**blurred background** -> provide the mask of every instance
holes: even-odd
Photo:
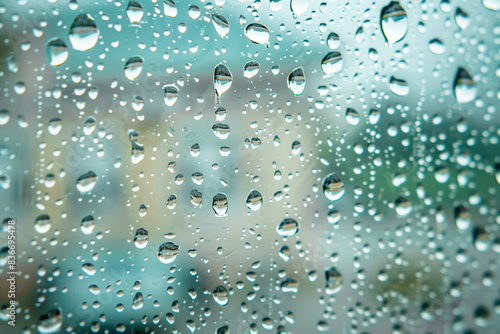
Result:
[[[500,1],[307,1],[303,0],[207,1],[154,0],[122,1],[17,1],[0,4],[0,187],[2,231],[0,235],[0,327],[3,333],[305,333],[497,333],[500,329],[500,295],[498,257],[500,250],[499,182]],[[16,221],[16,327],[8,326],[8,221]]]

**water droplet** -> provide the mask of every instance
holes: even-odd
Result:
[[[132,309],[137,310],[142,309],[143,307],[144,302],[143,301],[143,296],[141,292],[137,292],[134,297],[132,303]]]
[[[270,33],[268,27],[260,23],[252,23],[248,25],[245,28],[244,32],[246,37],[251,41],[257,44],[265,44],[269,41],[270,35]]]
[[[173,195],[170,195],[166,202],[167,209],[168,208],[172,210],[176,207],[177,198],[176,195],[172,194]]]
[[[215,288],[213,292],[213,297],[214,299],[219,305],[224,306],[228,304],[229,299],[229,295],[227,289],[223,286],[220,285]]]
[[[157,256],[161,263],[168,264],[175,260],[179,252],[179,246],[171,242],[166,242],[161,245],[160,246],[158,250]]]
[[[328,200],[333,201],[339,200],[343,195],[345,191],[343,182],[341,181],[340,177],[336,174],[333,173],[328,175],[325,179],[323,183],[323,191],[324,195]]]
[[[405,80],[396,78],[393,76],[391,76],[389,84],[390,90],[396,95],[400,96],[404,96],[408,95],[410,89],[409,86]]]
[[[436,180],[440,183],[445,183],[449,180],[450,176],[450,173],[448,168],[444,165],[440,165],[435,168],[434,175]]]
[[[477,89],[475,83],[469,73],[463,67],[459,67],[456,74],[454,82],[454,92],[458,103],[467,103],[472,101],[476,99],[477,93]]]
[[[380,119],[380,113],[379,111],[375,109],[371,109],[369,113],[369,117],[368,119],[371,125],[377,124]]]
[[[342,217],[340,212],[336,210],[332,210],[328,213],[327,218],[327,219],[330,224],[337,225],[341,218]]]
[[[330,75],[340,71],[342,68],[343,63],[343,59],[341,53],[337,51],[333,51],[331,52],[330,52],[322,59],[321,66],[322,69],[325,74]]]
[[[225,17],[219,14],[212,14],[212,21],[215,28],[218,34],[220,35],[221,39],[229,33],[230,28],[229,23]]]
[[[485,305],[481,305],[476,307],[473,318],[474,318],[474,323],[479,327],[488,327],[491,319],[491,315],[489,310],[488,307],[484,306]]]
[[[401,216],[405,216],[412,212],[412,204],[410,200],[404,196],[399,196],[395,201],[395,210],[397,214]]]
[[[285,293],[290,293],[288,292],[294,293],[298,293],[299,287],[299,282],[296,280],[292,278],[289,278],[287,279],[281,283],[280,288],[281,291]]]
[[[201,13],[201,11],[199,7],[195,5],[191,5],[188,10],[188,14],[191,19],[198,19],[200,17]]]
[[[93,48],[96,44],[99,38],[99,31],[93,18],[88,14],[79,14],[75,19],[70,28],[69,35],[69,40],[72,46],[76,50],[81,51],[85,51]]]
[[[352,125],[356,125],[359,124],[360,120],[360,116],[358,112],[355,109],[351,108],[347,108],[345,116],[348,123]]]
[[[142,6],[139,2],[131,0],[128,5],[126,10],[126,14],[131,23],[137,23],[141,21],[143,17],[144,13],[143,7]]]
[[[286,245],[285,245],[281,247],[279,251],[279,256],[286,262],[290,259],[291,253],[290,248]]]
[[[78,191],[82,194],[92,191],[96,183],[98,178],[96,174],[92,171],[89,171],[78,178],[76,182],[76,187]]]
[[[227,139],[230,133],[230,129],[229,125],[222,123],[215,123],[212,127],[213,132],[217,137],[221,139]]]
[[[213,198],[212,207],[214,211],[216,216],[222,217],[227,215],[228,207],[228,200],[226,194],[222,193],[217,193]]]
[[[301,144],[300,141],[294,141],[292,144],[292,152],[294,155],[298,155],[300,153],[302,146],[301,148]]]
[[[230,334],[230,330],[228,326],[226,324],[225,326],[219,327],[216,332],[216,334]]]
[[[91,276],[95,275],[96,271],[96,269],[94,265],[90,263],[84,263],[82,266],[82,271],[88,275]]]
[[[4,109],[3,109],[1,110],[0,111],[0,125],[4,125],[7,124],[10,120],[10,114],[8,110]]]
[[[202,201],[202,193],[195,189],[193,189],[190,193],[190,198],[191,204],[195,205],[193,206],[197,206],[201,205]]]
[[[496,11],[500,10],[500,0],[482,0],[483,5],[488,9],[495,11]]]
[[[148,231],[143,228],[138,228],[136,231],[133,242],[137,248],[142,249],[146,247],[148,245],[149,237]]]
[[[330,268],[330,269],[325,271],[326,281],[326,286],[325,290],[326,294],[331,295],[332,295],[338,292],[342,289],[343,280],[342,276],[338,270],[334,267]]]
[[[248,61],[244,66],[244,76],[247,78],[251,78],[258,74],[260,68],[260,64],[258,62],[254,61]]]
[[[307,0],[290,0],[290,8],[295,17],[296,17],[306,12],[307,10],[309,1]]]
[[[175,2],[172,0],[164,0],[164,14],[169,17],[176,17],[178,12]]]
[[[467,13],[463,11],[460,7],[457,7],[455,14],[455,21],[456,23],[459,27],[462,30],[466,29],[469,25],[470,23],[470,19]]]
[[[443,54],[446,50],[446,49],[443,43],[440,39],[439,39],[436,38],[429,41],[429,49],[432,53],[437,54]]]
[[[61,118],[54,118],[49,121],[48,130],[51,135],[58,135],[62,128],[62,122]]]
[[[44,334],[54,333],[58,333],[62,327],[63,319],[62,308],[56,308],[51,310],[46,313],[41,315],[40,319],[37,324],[37,329],[39,333]]]
[[[131,142],[132,146],[131,159],[132,164],[137,164],[142,161],[145,155],[144,152],[144,146],[138,143],[134,140],[132,141]]]
[[[177,102],[179,90],[173,85],[166,85],[168,86],[164,86],[164,101],[167,106],[172,106]]]
[[[488,250],[490,246],[490,244],[489,235],[484,228],[480,227],[475,227],[473,231],[473,244],[477,251],[484,252]]]
[[[67,59],[69,55],[66,44],[59,38],[53,38],[47,43],[46,52],[46,56],[48,61],[51,66],[59,66],[63,64]]]
[[[284,237],[292,236],[296,234],[297,233],[299,229],[299,225],[298,224],[294,219],[290,218],[286,218],[277,226],[277,230],[278,234]]]
[[[143,63],[144,59],[140,56],[135,56],[130,58],[129,58],[125,65],[124,70],[125,76],[128,80],[132,81],[136,79],[141,73],[143,68]]]
[[[463,232],[468,230],[472,224],[470,213],[468,209],[464,205],[460,204],[459,206],[455,207],[454,212],[454,217],[455,223],[458,229],[458,230]]]
[[[327,39],[327,43],[329,48],[331,49],[335,49],[339,47],[340,45],[340,39],[338,34],[333,32],[332,32],[328,35]]]
[[[295,96],[301,96],[305,89],[306,80],[305,82],[305,75],[303,71],[302,67],[297,67],[299,68],[294,69],[288,76],[287,84],[289,89],[290,89]]]
[[[85,120],[84,124],[83,129],[84,134],[87,136],[91,135],[95,130],[96,126],[96,121],[95,117],[91,116],[90,116]]]
[[[88,215],[81,219],[80,227],[82,232],[87,235],[92,233],[94,231],[95,227],[95,221],[93,216],[92,215]]]
[[[35,220],[35,225],[34,225],[36,232],[43,234],[49,231],[51,227],[51,219],[49,215],[45,214],[38,216]]]
[[[246,204],[249,209],[253,211],[257,211],[258,210],[262,207],[263,201],[263,200],[262,196],[259,191],[255,190],[252,190],[248,195],[246,200]]]
[[[382,9],[381,14],[381,27],[383,34],[389,45],[391,45],[403,39],[407,32],[408,28],[408,21],[407,16],[405,11],[398,1],[391,1],[387,6]]]
[[[226,65],[219,63],[214,70],[214,77],[213,79],[215,91],[217,98],[217,103],[220,103],[220,97],[232,86],[233,77],[229,69]]]

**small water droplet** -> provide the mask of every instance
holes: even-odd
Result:
[[[286,237],[295,235],[298,231],[299,230],[299,226],[297,222],[294,219],[290,218],[285,218],[277,227],[277,231],[280,236]]]
[[[457,226],[458,230],[464,232],[468,230],[472,224],[470,213],[467,207],[466,207],[462,204],[461,204],[454,208],[454,215],[455,225]]]
[[[232,86],[233,77],[229,69],[226,65],[220,63],[215,67],[214,72],[213,82],[217,99],[217,103],[220,103],[220,97]]]
[[[148,245],[149,237],[148,231],[143,228],[138,228],[136,231],[134,238],[134,243],[137,248],[142,249],[146,247]]]
[[[126,78],[131,81],[135,80],[141,73],[143,68],[143,63],[144,59],[140,56],[135,56],[130,58],[129,58],[125,65],[124,69],[124,73]]]
[[[170,195],[166,202],[167,209],[168,208],[172,210],[176,207],[177,199],[176,195],[172,194],[173,195]]]
[[[52,224],[51,223],[51,219],[49,215],[45,214],[38,216],[35,220],[35,227],[34,225],[36,232],[37,232],[42,234],[48,232],[50,229]]]
[[[328,35],[327,39],[327,43],[329,48],[331,49],[335,49],[339,47],[340,45],[340,38],[338,34],[333,32],[332,32]]]
[[[299,282],[296,280],[292,278],[289,278],[287,279],[281,283],[280,288],[281,291],[285,293],[298,293],[299,287]]]
[[[342,68],[343,63],[343,59],[341,53],[337,51],[333,51],[331,52],[330,52],[322,59],[321,66],[322,69],[325,74],[330,75],[340,71]]]
[[[141,292],[137,292],[134,297],[132,303],[132,309],[137,310],[138,310],[142,309],[144,304],[143,300],[143,296]]]
[[[95,221],[93,216],[92,215],[88,215],[83,218],[82,218],[80,226],[81,230],[84,234],[90,234],[94,231],[95,227]]]
[[[227,215],[228,207],[228,200],[226,194],[222,193],[217,193],[213,198],[212,207],[214,211],[216,216],[222,217]]]
[[[339,200],[343,195],[345,191],[344,187],[344,183],[341,181],[340,177],[336,174],[333,173],[328,175],[325,179],[323,183],[323,191],[324,195],[328,200],[333,201]]]
[[[90,263],[84,263],[82,266],[82,271],[88,275],[91,276],[95,275],[96,271],[96,269],[94,265]]]
[[[360,116],[358,112],[355,109],[351,108],[347,108],[345,116],[348,123],[352,125],[356,125],[359,124],[360,120]]]
[[[195,189],[192,189],[190,193],[190,200],[192,205],[196,206],[200,206],[202,203],[202,193]]]
[[[221,139],[227,139],[230,133],[230,129],[229,125],[222,123],[215,123],[212,127],[213,132],[217,137]]]
[[[289,89],[290,89],[295,96],[301,96],[304,91],[306,82],[304,73],[302,67],[297,67],[299,68],[294,69],[288,76],[287,84]]]
[[[412,210],[413,209],[412,204],[410,200],[404,196],[399,196],[395,201],[395,210],[397,214],[401,216],[405,216],[409,214]]]
[[[409,90],[410,90],[409,86],[405,80],[396,78],[392,75],[390,79],[389,86],[390,90],[396,95],[401,96],[405,96],[409,94]]]
[[[177,102],[178,96],[179,91],[178,88],[173,85],[168,85],[164,86],[164,101],[167,106],[172,106]]]
[[[429,49],[432,53],[437,54],[443,54],[446,50],[446,49],[443,43],[440,39],[436,38],[435,38],[429,41]]]

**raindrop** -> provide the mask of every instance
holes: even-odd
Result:
[[[227,289],[223,286],[218,286],[214,289],[213,293],[213,297],[214,299],[219,305],[224,306],[228,304],[229,298],[227,297],[229,297]]]
[[[132,309],[137,310],[139,310],[143,308],[143,304],[144,304],[143,300],[143,296],[141,292],[137,292],[133,299],[132,304]]]
[[[215,91],[217,99],[217,103],[220,103],[220,97],[232,86],[233,77],[229,69],[226,65],[220,63],[215,67],[214,72],[214,77],[213,79]]]
[[[215,123],[212,127],[213,132],[217,137],[221,139],[227,139],[230,133],[230,129],[229,125],[222,123]]]
[[[228,326],[226,324],[225,326],[219,327],[216,332],[216,334],[230,334],[230,330]]]
[[[179,246],[171,242],[166,242],[161,245],[160,246],[158,250],[157,256],[161,263],[168,264],[175,260],[179,252]]]
[[[404,96],[408,95],[410,89],[406,81],[401,79],[396,78],[392,75],[390,79],[389,86],[390,90],[396,95],[400,96]]]
[[[292,278],[289,278],[287,279],[281,283],[280,288],[281,291],[285,293],[289,293],[289,292],[293,293],[297,293],[299,288],[299,282],[296,280]]]
[[[301,149],[301,145],[300,141],[294,141],[292,144],[292,152],[294,155],[298,155],[300,153]]]
[[[37,329],[39,333],[44,334],[54,333],[58,333],[62,327],[63,319],[62,308],[56,308],[51,310],[46,313],[41,315],[40,319],[37,324]]]
[[[412,210],[412,204],[410,200],[404,196],[399,196],[395,201],[395,210],[397,214],[401,216],[405,216],[409,214]]]
[[[299,226],[297,222],[294,219],[290,218],[285,218],[277,227],[277,233],[283,237],[286,237],[295,235],[298,231],[299,230]]]
[[[188,10],[188,14],[191,19],[198,19],[200,17],[201,13],[201,11],[199,7],[195,5],[191,5]]]
[[[259,191],[255,190],[252,190],[248,195],[246,200],[246,204],[249,209],[253,211],[255,211],[259,210],[262,206],[263,200],[262,196]]]
[[[327,43],[329,48],[331,49],[335,49],[339,47],[340,45],[340,39],[338,34],[333,32],[332,32],[328,35],[327,39]]]
[[[148,244],[149,238],[148,231],[143,228],[138,228],[136,231],[134,238],[134,243],[137,248],[141,249],[145,248]]]
[[[467,13],[462,10],[461,8],[457,7],[455,14],[455,21],[456,23],[459,27],[462,30],[466,29],[469,25],[470,23],[470,19]]]
[[[380,118],[380,113],[379,111],[375,109],[371,109],[369,113],[369,115],[368,119],[371,125],[377,124]]]
[[[90,263],[84,263],[82,266],[82,271],[88,275],[91,276],[95,275],[96,271],[96,269],[94,265]]]
[[[46,52],[46,56],[48,61],[51,66],[59,66],[63,64],[68,58],[69,54],[67,47],[63,40],[59,38],[53,38],[47,43]]]
[[[54,118],[49,121],[48,130],[51,135],[58,135],[62,128],[62,120],[59,118]]]
[[[88,14],[79,14],[75,19],[70,28],[69,35],[69,40],[72,46],[76,50],[81,51],[85,51],[90,49],[94,47],[98,41],[99,35],[99,31],[97,27],[93,18]]]
[[[0,125],[4,125],[7,124],[10,120],[10,114],[8,110],[4,109],[3,109],[1,110],[0,111]]]
[[[141,73],[143,68],[143,63],[144,59],[140,56],[135,56],[128,59],[128,60],[125,65],[124,70],[125,76],[128,80],[132,81],[136,79]]]
[[[439,39],[436,38],[429,41],[429,49],[432,53],[437,54],[443,54],[446,50],[446,49],[443,43],[440,39]]]
[[[128,5],[126,10],[126,14],[131,23],[137,23],[141,21],[143,17],[144,13],[143,7],[142,6],[139,2],[131,0]]]
[[[360,120],[360,118],[359,114],[355,109],[351,108],[347,108],[345,116],[348,123],[352,125],[356,125],[359,124]]]
[[[142,161],[145,155],[144,152],[144,146],[138,143],[134,140],[132,141],[131,142],[132,146],[131,159],[132,164],[137,164]]]
[[[216,216],[222,217],[227,215],[228,207],[228,200],[226,194],[222,193],[217,193],[213,198],[212,207],[214,211]]]
[[[455,223],[458,229],[463,232],[468,230],[472,224],[469,210],[464,205],[460,204],[459,206],[455,207],[454,212],[454,217]]]
[[[290,8],[294,16],[295,17],[296,17],[306,12],[307,10],[309,1],[307,0],[290,0]]]
[[[448,168],[444,165],[439,165],[441,166],[436,167],[434,173],[435,179],[440,183],[445,183],[449,180],[450,176],[450,173]]]
[[[500,0],[482,0],[483,5],[488,9],[495,11],[499,11],[500,9]]]
[[[295,69],[288,75],[287,83],[288,87],[292,92],[295,96],[301,96],[305,89],[306,80],[305,82],[305,75],[302,68],[303,67],[299,67]]]
[[[454,92],[458,103],[467,103],[472,101],[476,99],[477,93],[477,89],[475,83],[469,73],[463,67],[459,67],[456,74],[454,82]]]
[[[93,171],[89,171],[78,178],[76,182],[76,187],[78,191],[82,194],[92,191],[97,181],[97,176]]]
[[[257,44],[265,44],[269,41],[270,35],[270,33],[268,27],[260,23],[252,23],[248,25],[245,28],[244,32],[246,37],[251,41]]]
[[[285,245],[281,247],[279,251],[279,255],[285,262],[289,260],[290,258],[291,253],[290,248],[286,245]]]
[[[195,205],[193,206],[197,206],[201,205],[202,201],[202,193],[195,189],[193,189],[190,193],[190,198],[191,204]]]
[[[34,225],[36,232],[43,234],[49,231],[51,227],[51,219],[49,215],[45,214],[38,216],[35,220],[35,225]]]
[[[340,71],[342,68],[343,63],[343,59],[341,53],[337,51],[333,51],[331,52],[330,52],[322,59],[321,66],[322,69],[325,74],[330,75]]]
[[[338,292],[342,289],[343,278],[339,271],[334,267],[330,268],[330,269],[325,271],[326,281],[326,286],[325,290],[326,294],[331,295],[332,295]]]
[[[169,17],[173,17],[177,16],[178,11],[175,3],[173,0],[164,0],[164,14]]]
[[[345,191],[344,187],[344,183],[341,181],[340,177],[336,174],[333,173],[328,175],[325,179],[323,183],[323,191],[324,195],[328,200],[333,201],[339,200],[343,195]]]
[[[475,227],[473,231],[473,244],[477,251],[484,252],[488,250],[490,246],[489,235],[485,230],[484,228],[480,227]]]
[[[474,323],[479,327],[488,327],[491,319],[490,311],[489,310],[486,306],[482,305],[481,305],[477,307],[476,308],[473,315]]]
[[[212,21],[215,28],[218,34],[220,35],[221,39],[229,33],[230,28],[229,23],[225,17],[219,14],[212,14]]]
[[[337,225],[341,218],[341,214],[339,211],[335,210],[332,210],[328,213],[327,218],[327,219],[330,224]]]
[[[177,102],[179,90],[173,85],[168,85],[164,86],[164,101],[167,106],[172,106]]]
[[[172,210],[176,207],[177,198],[176,195],[172,194],[173,195],[170,195],[166,202],[167,209],[168,208]]]
[[[247,78],[251,78],[258,74],[260,66],[260,65],[258,62],[254,61],[248,61],[244,66],[244,76]]]
[[[80,227],[82,232],[87,235],[92,233],[94,231],[95,227],[95,221],[93,216],[92,215],[88,215],[81,219]]]
[[[408,28],[408,21],[407,16],[405,11],[398,1],[391,1],[387,6],[382,9],[381,14],[381,27],[383,34],[389,45],[391,45],[403,39],[407,32]]]

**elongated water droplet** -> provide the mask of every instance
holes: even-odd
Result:
[[[454,92],[458,103],[467,103],[472,101],[476,99],[477,93],[477,89],[475,83],[470,75],[466,69],[459,67],[456,74],[454,82]]]
[[[50,229],[52,224],[50,216],[46,214],[45,214],[38,216],[35,220],[35,227],[34,225],[36,232],[37,232],[42,234],[48,232]]]
[[[137,164],[143,160],[145,155],[144,152],[144,146],[138,143],[134,140],[132,141],[131,142],[132,146],[131,159],[132,164]]]
[[[176,5],[176,3],[172,0],[164,0],[164,14],[169,17],[173,17],[177,16],[178,11]]]
[[[392,92],[396,95],[400,96],[404,96],[408,95],[410,89],[409,86],[405,80],[396,78],[392,75],[389,82],[389,87]]]
[[[195,189],[193,189],[190,193],[190,200],[192,205],[197,206],[201,205],[202,203],[202,193]]]
[[[126,14],[131,23],[137,23],[141,21],[143,17],[144,13],[143,7],[142,6],[139,2],[132,0],[131,0],[128,5],[126,10]]]
[[[76,184],[77,190],[82,194],[92,191],[96,183],[98,178],[96,174],[92,171],[90,171],[82,175],[77,179]]]
[[[299,228],[299,226],[295,219],[290,218],[286,218],[277,226],[277,230],[278,234],[284,237],[292,236],[296,234],[298,232]]]
[[[334,267],[330,268],[330,269],[325,271],[326,281],[326,286],[325,290],[326,294],[331,295],[332,295],[338,292],[342,289],[343,279],[341,273]]]
[[[407,32],[408,28],[408,21],[407,16],[405,11],[398,1],[391,1],[387,6],[382,9],[381,14],[381,28],[385,38],[390,45],[391,45],[403,39]]]
[[[134,297],[132,303],[132,309],[137,310],[142,309],[143,307],[144,302],[143,301],[143,296],[141,292],[137,292]]]
[[[79,14],[75,19],[70,28],[69,35],[69,39],[72,46],[75,50],[81,51],[85,51],[90,49],[94,47],[98,41],[99,35],[99,30],[93,18],[88,14]]]
[[[40,319],[37,324],[37,329],[39,333],[44,334],[54,333],[58,333],[62,327],[63,319],[62,308],[55,308],[41,315]]]
[[[46,56],[48,61],[51,66],[59,66],[63,64],[67,60],[69,53],[66,45],[63,40],[57,38],[53,38],[47,43],[46,52]]]
[[[285,280],[280,284],[280,290],[285,293],[298,293],[299,287],[299,283],[296,279],[290,278],[289,278]]]
[[[246,200],[246,204],[249,209],[253,211],[255,211],[259,210],[262,206],[263,200],[262,196],[259,191],[255,190],[252,190],[248,195]]]
[[[217,103],[220,103],[220,97],[232,86],[233,77],[229,69],[226,65],[220,63],[215,67],[214,72],[213,82],[217,99]]]
[[[333,51],[331,52],[330,52],[322,59],[321,66],[322,69],[325,74],[330,75],[340,71],[342,68],[343,63],[343,59],[341,53],[337,51]]]
[[[94,231],[95,227],[95,221],[93,216],[91,215],[86,215],[81,221],[80,227],[82,232],[87,235],[92,233]]]
[[[83,129],[84,134],[87,136],[91,135],[94,131],[96,127],[96,121],[95,117],[91,116],[90,116],[85,120],[84,124]]]
[[[215,28],[221,39],[229,33],[230,27],[229,23],[225,17],[219,14],[212,14],[212,21]]]
[[[227,139],[230,133],[230,129],[229,125],[222,123],[215,123],[212,127],[213,132],[217,137],[221,139]]]
[[[160,246],[158,250],[157,256],[161,263],[168,264],[175,260],[179,252],[179,246],[171,242],[166,242],[161,245]]]
[[[168,85],[164,87],[164,101],[167,106],[172,106],[177,102],[179,90],[173,85]]]
[[[10,114],[8,110],[4,109],[3,109],[1,110],[0,111],[0,125],[4,125],[7,124],[10,120]]]
[[[229,299],[229,295],[227,289],[223,286],[220,285],[215,288],[213,292],[213,297],[214,299],[219,305],[224,306],[228,304]]]
[[[338,34],[333,32],[332,32],[328,35],[327,40],[327,44],[330,49],[335,49],[339,47],[340,45],[340,39]]]
[[[260,23],[252,23],[248,25],[245,28],[244,32],[246,37],[251,41],[257,44],[265,44],[269,41],[270,35],[270,33],[268,27]]]
[[[483,227],[475,227],[473,231],[473,244],[477,251],[484,252],[489,249],[490,245],[489,235]]]
[[[136,231],[134,238],[134,243],[137,248],[142,249],[146,247],[148,245],[149,237],[148,231],[143,228],[138,228]]]
[[[248,61],[244,66],[244,76],[247,78],[251,78],[258,74],[260,66],[260,65],[258,62],[254,61]]]
[[[335,201],[341,198],[345,192],[344,185],[340,178],[337,174],[332,173],[328,175],[325,179],[323,183],[323,191],[324,195],[327,199],[331,201]]]
[[[136,79],[141,73],[143,68],[143,63],[144,59],[140,56],[135,56],[128,59],[128,60],[125,65],[124,70],[125,76],[128,80],[132,81]]]
[[[289,89],[290,89],[295,96],[299,96],[304,92],[305,88],[305,75],[303,71],[302,67],[297,67],[299,68],[294,69],[288,76],[287,84]]]
[[[172,210],[176,207],[177,199],[176,195],[172,194],[173,195],[170,195],[166,202],[167,209],[168,208]]]
[[[463,11],[460,7],[457,7],[455,14],[455,21],[459,28],[462,30],[466,29],[469,25],[470,23],[470,19],[467,13]]]
[[[213,198],[212,207],[214,211],[216,216],[222,217],[227,215],[228,207],[228,200],[226,194],[222,193],[217,193]]]

